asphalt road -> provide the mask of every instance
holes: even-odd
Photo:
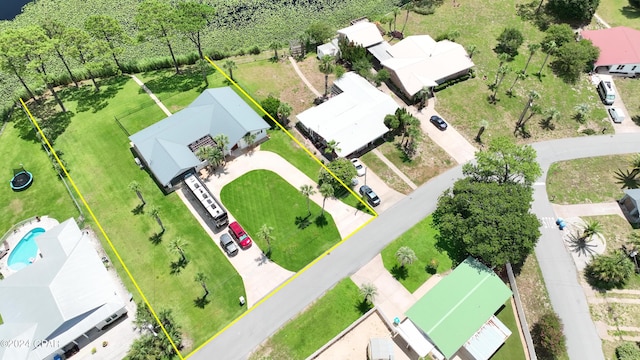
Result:
[[[282,326],[340,280],[352,274],[378,254],[384,247],[434,210],[439,195],[461,176],[461,167],[457,166],[423,185],[381,215],[335,250],[299,276],[278,292],[240,319],[223,333],[192,355],[189,359],[246,359],[251,352]],[[542,227],[542,236],[536,248],[536,252],[554,309],[564,322],[570,358],[583,360],[603,359],[601,343],[589,314],[586,298],[579,285],[575,268],[563,245],[558,229]],[[640,136],[632,134],[609,136],[594,136],[543,142],[535,145],[544,174],[538,182],[545,182],[547,168],[552,162],[569,159],[611,154],[640,152]],[[553,211],[547,199],[545,187],[538,184],[535,188],[533,209],[539,217],[554,217]]]

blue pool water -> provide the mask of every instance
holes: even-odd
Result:
[[[15,271],[19,270],[31,264],[32,260],[37,256],[38,248],[35,238],[46,231],[42,228],[34,228],[25,235],[10,252],[8,260],[8,264],[9,268]]]

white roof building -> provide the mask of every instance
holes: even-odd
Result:
[[[383,41],[383,39],[378,28],[375,24],[365,20],[355,23],[355,24],[337,31],[339,38],[345,38],[353,44],[362,46],[366,48],[379,43]]]
[[[35,238],[42,256],[32,264],[11,275],[0,282],[0,312],[3,322],[0,326],[0,339],[18,341],[31,346],[0,346],[0,360],[30,360],[53,359],[56,355],[64,353],[61,349],[95,327],[101,328],[126,312],[126,308],[97,252],[72,218]]]
[[[297,118],[312,135],[320,136],[325,142],[334,141],[338,142],[337,156],[345,157],[365,147],[370,143],[387,133],[389,129],[384,124],[385,115],[394,114],[398,107],[397,103],[388,95],[377,89],[366,80],[353,72],[348,72],[334,82],[334,86],[342,92],[334,96],[324,103],[298,114]]]
[[[468,72],[474,65],[462,45],[446,40],[437,42],[428,35],[419,35],[408,37],[386,49],[391,58],[381,61],[381,65],[388,70],[394,83],[403,90],[407,96],[412,97],[424,87],[432,87]]]

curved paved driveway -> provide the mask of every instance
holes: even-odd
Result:
[[[462,175],[460,165],[429,181],[381,215],[330,254],[324,257],[306,271],[296,275],[289,284],[239,319],[225,331],[189,358],[195,359],[246,359],[249,353],[287,322],[344,277],[351,275],[375,256],[388,244],[435,209],[438,196]],[[579,285],[576,270],[561,241],[559,231],[543,227],[536,251],[554,309],[558,312],[565,325],[569,355],[571,359],[603,359],[601,343],[589,314],[585,296]],[[631,134],[596,136],[551,141],[534,144],[544,173],[540,180],[543,185],[549,165],[553,162],[570,159],[613,154],[640,152],[640,136]],[[555,217],[551,205],[547,200],[545,186],[536,185],[534,193],[533,210],[541,217]]]

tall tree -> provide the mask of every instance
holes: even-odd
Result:
[[[16,29],[8,29],[0,33],[0,68],[3,72],[10,73],[16,76],[30,98],[37,102],[38,101],[34,94],[27,84],[25,77],[28,73],[27,68],[28,61],[26,57],[29,50],[22,40],[21,31]]]
[[[468,55],[471,60],[473,56],[474,55],[478,53],[478,49],[477,45],[472,44],[468,46],[466,50],[467,50]]]
[[[213,139],[217,147],[225,156],[228,150],[229,140],[229,139],[227,135],[222,133],[213,137]]]
[[[595,255],[585,269],[585,274],[597,288],[610,289],[616,287],[621,287],[627,283],[634,271],[634,264],[627,254],[622,251],[618,250],[609,254]]]
[[[427,86],[423,86],[415,95],[415,99],[419,101],[419,109],[423,109],[426,105],[426,102],[428,98],[431,93],[431,88]]]
[[[504,136],[492,138],[486,150],[476,152],[476,159],[475,163],[468,163],[463,166],[463,174],[479,182],[495,182],[499,184],[505,184],[509,183],[531,185],[542,173],[541,169],[536,160],[536,151],[529,145],[518,145],[511,138]]]
[[[524,38],[521,32],[517,28],[509,27],[504,29],[497,39],[499,44],[496,47],[496,52],[508,54],[511,58],[515,57],[518,53],[518,49],[523,44]]]
[[[223,68],[224,68],[228,71],[230,79],[233,81],[235,81],[233,77],[233,70],[238,68],[235,62],[231,60],[228,60],[223,63]]]
[[[289,116],[291,115],[293,109],[292,108],[288,103],[282,102],[281,102],[278,108],[277,112],[282,123],[285,125],[287,124],[289,120]]]
[[[66,44],[69,48],[70,55],[77,59],[85,68],[97,92],[100,88],[95,78],[94,72],[102,68],[103,63],[101,59],[102,54],[108,52],[108,45],[105,41],[100,39],[92,40],[87,32],[81,29],[73,28],[67,28],[64,38]]]
[[[551,65],[555,73],[566,82],[571,83],[575,83],[579,79],[581,74],[592,70],[594,62],[598,59],[600,53],[600,49],[594,46],[590,40],[583,39],[577,42],[570,42],[559,48],[556,54],[556,58]]]
[[[41,26],[45,32],[47,36],[51,41],[52,46],[57,56],[61,61],[70,77],[71,80],[77,88],[79,85],[69,66],[67,59],[65,58],[64,49],[66,26],[58,21],[50,19],[47,19],[41,23]]]
[[[135,192],[137,196],[141,202],[141,206],[144,206],[146,203],[141,192],[141,188],[140,184],[136,181],[134,180],[135,181],[131,181],[128,186],[131,191]]]
[[[522,71],[523,75],[524,73],[525,75],[529,65],[532,58],[541,47],[541,45],[537,43],[532,43],[527,46],[529,52],[529,56],[524,69]]]
[[[281,45],[279,42],[275,41],[270,44],[269,48],[274,51],[274,56],[273,58],[277,61],[279,58],[278,53],[278,49],[279,49]]]
[[[341,151],[341,149],[339,146],[339,142],[338,142],[335,140],[331,140],[327,142],[324,151],[325,154],[330,155],[336,154],[336,153]]]
[[[308,214],[311,215],[310,206],[310,196],[314,195],[316,192],[313,186],[308,184],[305,184],[300,187],[300,191],[305,198],[306,196],[308,209]]]
[[[28,51],[26,56],[30,61],[28,65],[31,69],[35,70],[45,85],[49,90],[57,103],[63,112],[67,111],[63,103],[55,90],[53,83],[53,79],[47,70],[48,63],[51,58],[54,51],[54,43],[46,35],[43,29],[37,26],[30,26],[21,29],[22,37]]]
[[[437,245],[451,250],[450,255],[460,260],[469,255],[479,258],[487,265],[501,267],[507,263],[522,264],[528,255],[532,253],[540,235],[540,223],[537,217],[529,211],[532,200],[532,188],[515,182],[498,183],[493,181],[485,182],[475,181],[470,177],[458,181],[439,198],[436,210],[433,215],[434,224],[441,234]]]
[[[518,81],[519,80],[523,80],[526,78],[526,74],[524,73],[517,73],[515,77],[514,81],[511,86],[507,91],[508,94],[513,94],[513,89],[516,84]]]
[[[199,71],[200,69],[201,75],[202,73],[204,84],[205,82],[205,87],[208,88],[209,87],[209,83],[207,75],[208,70],[210,69],[210,65],[207,60],[201,59],[200,59],[196,62],[196,66]]]
[[[395,32],[397,29],[396,24],[397,26],[397,17],[401,12],[401,8],[397,7],[396,7],[392,10],[393,16],[393,31]]]
[[[168,48],[175,68],[176,74],[180,73],[179,67],[175,56],[171,42],[174,36],[176,30],[177,20],[176,11],[169,3],[162,0],[144,0],[139,4],[137,13],[135,16],[135,21],[142,37],[147,38],[156,39],[164,43]]]
[[[334,196],[334,188],[328,183],[322,183],[324,184],[320,185],[319,190],[320,194],[323,196],[323,200],[322,211],[321,215],[325,215],[324,214],[326,199]]]
[[[155,220],[161,228],[161,234],[165,232],[165,228],[160,218],[160,211],[158,207],[154,205],[149,208],[148,212],[149,216],[155,219]]]
[[[526,123],[525,117],[527,113],[532,107],[534,105],[534,101],[540,98],[540,94],[534,90],[530,90],[528,96],[528,98],[522,113],[521,114],[515,128],[514,133],[518,131],[519,130],[523,129]]]
[[[189,243],[181,237],[176,237],[169,242],[168,247],[169,251],[173,253],[177,254],[181,257],[181,261],[182,263],[186,263],[186,256],[184,250],[184,248],[188,246]]]
[[[570,22],[576,22],[580,24],[588,24],[591,20],[601,0],[549,0],[546,7],[559,19]]]
[[[204,293],[202,297],[202,299],[204,299],[209,295],[209,291],[206,282],[207,280],[208,282],[208,278],[206,274],[202,272],[198,272],[194,277],[194,281],[200,284],[200,285],[203,289]]]
[[[118,59],[118,55],[122,53],[124,49],[122,46],[127,40],[124,30],[118,21],[111,17],[106,15],[93,15],[88,17],[84,24],[85,30],[92,36],[97,39],[106,41],[110,50],[110,53],[117,67],[120,71],[124,71]]]
[[[406,267],[405,266],[405,265],[409,265],[418,260],[418,259],[415,253],[410,247],[406,246],[402,246],[396,251],[395,256],[397,260],[401,265],[402,268]]]
[[[603,229],[602,225],[599,221],[595,220],[590,220],[585,223],[582,228],[582,234],[580,237],[581,240],[588,241],[592,239],[592,237],[601,234]]]
[[[550,41],[546,42],[543,42],[541,45],[542,50],[546,53],[545,58],[541,67],[537,74],[538,77],[540,77],[543,70],[547,62],[550,55],[554,53],[557,47],[555,41]]]
[[[318,183],[321,185],[325,183],[331,184],[334,188],[334,190],[342,189],[342,185],[331,175],[333,174],[343,183],[348,185],[352,179],[357,176],[357,171],[351,161],[345,158],[339,158],[332,161],[326,166],[332,173],[327,172],[323,167],[319,173],[319,179]]]
[[[212,6],[199,2],[191,0],[177,3],[177,13],[176,30],[190,41],[197,49],[200,59],[204,61],[204,56],[202,48],[201,36],[209,24],[211,18],[215,15],[216,11]]]
[[[274,229],[266,224],[263,224],[260,228],[256,234],[257,239],[258,239],[267,243],[268,248],[266,252],[266,254],[271,254],[272,251],[271,242],[275,240],[275,238],[272,233]]]
[[[334,59],[335,58],[329,55],[326,55],[321,58],[321,61],[319,65],[319,70],[324,74],[325,82],[325,87],[324,96],[326,97],[328,94],[328,76],[333,73],[335,66]]]
[[[141,331],[142,335],[135,340],[128,352],[126,358],[132,360],[167,359],[173,358],[177,356],[175,350],[168,337],[164,335],[160,325],[153,316],[151,312],[143,302],[138,303],[134,323]],[[180,327],[173,317],[171,310],[162,309],[156,313],[160,322],[164,327],[172,341],[178,349],[182,349],[182,332]]]
[[[491,96],[492,102],[496,103],[497,97],[496,99],[497,92],[505,77],[511,70],[511,68],[507,65],[501,65],[498,69],[496,76],[496,80],[493,86],[493,92]]]

